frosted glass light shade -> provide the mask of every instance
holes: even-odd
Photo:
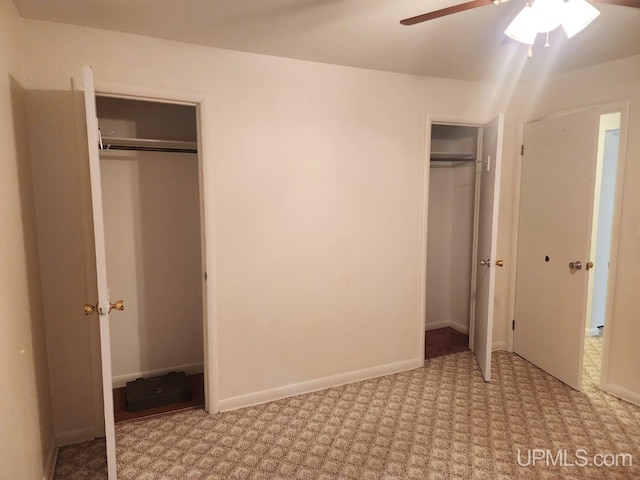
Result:
[[[565,6],[564,17],[561,24],[566,33],[568,38],[572,37],[583,29],[593,21],[601,12],[598,10],[585,0],[568,0]]]
[[[530,45],[534,43],[537,33],[535,22],[535,15],[532,11],[532,7],[526,5],[512,21],[507,28],[504,33],[509,37],[516,41]]]
[[[535,27],[538,33],[544,33],[549,32],[559,27],[564,17],[564,10],[566,5],[564,0],[535,0],[531,8],[534,17]]]

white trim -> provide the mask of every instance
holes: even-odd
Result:
[[[506,350],[511,353],[514,351],[514,331],[512,327],[512,322],[515,317],[515,302],[517,267],[518,239],[520,212],[521,189],[522,161],[521,146],[524,140],[524,131],[525,119],[520,119],[518,123],[517,132],[517,141],[515,147],[513,181],[514,186],[513,191],[509,256],[510,260],[509,270],[508,287]]]
[[[165,375],[171,372],[183,372],[187,375],[192,375],[202,373],[204,372],[204,363],[201,362],[197,363],[181,365],[152,370],[134,372],[122,375],[114,376],[112,378],[113,389],[125,387],[127,382],[133,381],[139,378],[146,378]]]
[[[469,327],[465,325],[457,323],[452,321],[453,322],[450,322],[449,326],[457,331],[466,335],[469,335]]]
[[[446,320],[448,321],[444,321],[425,323],[424,326],[425,331],[429,331],[449,327],[453,329],[466,335],[469,335],[469,327],[466,325]]]
[[[420,242],[421,246],[420,275],[419,281],[420,297],[418,328],[418,349],[419,367],[424,366],[425,353],[426,307],[427,260],[427,252],[429,204],[430,161],[431,131],[431,127],[432,121],[427,113],[425,120],[425,131],[423,161],[422,194],[421,215],[421,235]]]
[[[55,438],[52,437],[43,473],[43,480],[53,480],[57,463],[58,449]]]
[[[80,429],[72,430],[61,432],[55,433],[55,441],[58,446],[61,447],[68,445],[79,443],[95,439],[96,437],[94,428],[84,428]]]
[[[619,386],[618,385],[608,384],[601,387],[605,392],[630,403],[640,406],[640,394]]]
[[[426,332],[427,331],[448,327],[453,325],[450,321],[438,321],[440,322],[435,322],[425,323],[424,327]]]
[[[207,279],[203,279],[203,318],[204,352],[205,410],[210,413],[219,413],[218,398],[218,351],[217,328],[218,323],[217,310],[217,296],[215,230],[215,197],[213,188],[206,188],[207,185],[213,185],[213,177],[214,159],[211,153],[213,149],[205,132],[205,119],[213,116],[209,97],[204,96],[196,103],[197,117],[198,158],[200,169],[201,220],[203,269]]]
[[[219,405],[220,411],[228,411],[265,403],[277,400],[351,383],[419,368],[421,362],[417,359],[411,359],[356,371],[349,372],[288,385],[220,400]]]
[[[614,305],[618,265],[620,259],[619,254],[622,208],[627,152],[627,143],[629,136],[629,121],[630,99],[607,105],[610,111],[620,111],[620,131],[618,157],[616,168],[616,177],[613,218],[610,245],[609,266],[606,301],[603,337],[603,349],[601,359],[600,385],[608,385],[611,337],[615,328],[615,316]],[[632,403],[640,404],[640,400]],[[637,395],[630,392],[632,396]]]
[[[477,288],[478,258],[478,254],[480,215],[480,197],[482,181],[482,167],[483,163],[475,163],[475,172],[473,210],[473,224],[471,248],[471,267],[469,287],[469,319],[467,332],[468,332],[468,345],[475,357],[476,296]],[[477,127],[476,156],[476,160],[482,160],[483,152],[484,130],[485,122],[482,125]]]
[[[492,344],[492,352],[495,351],[506,351],[507,349],[507,345],[505,341],[499,340],[501,341],[494,341]]]

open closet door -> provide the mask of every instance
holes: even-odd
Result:
[[[120,309],[122,305],[110,305],[108,290],[103,215],[100,163],[98,143],[99,139],[93,74],[90,66],[84,66],[83,71],[84,95],[88,145],[91,193],[92,203],[95,246],[98,302],[93,308],[99,319],[102,371],[102,378],[108,471],[108,480],[117,480],[116,461],[116,452],[114,418],[111,365],[109,314],[112,308]],[[88,305],[85,309],[85,313],[91,313],[92,306]]]
[[[480,188],[478,212],[478,225],[477,250],[476,285],[474,330],[472,347],[485,381],[490,381],[491,367],[492,333],[495,289],[495,266],[502,266],[502,262],[496,260],[500,172],[502,154],[501,149],[503,134],[503,115],[501,114],[483,127],[482,155],[479,162]]]

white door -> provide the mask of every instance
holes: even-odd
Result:
[[[116,451],[112,384],[110,338],[109,321],[110,300],[108,292],[103,215],[100,166],[98,142],[99,140],[93,74],[90,66],[84,66],[83,74],[85,106],[89,159],[91,193],[93,213],[98,300],[97,309],[100,325],[103,394],[106,440],[108,475],[109,480],[117,480],[116,463]]]
[[[490,382],[491,368],[492,332],[493,323],[496,266],[501,264],[497,258],[497,238],[500,172],[502,155],[501,148],[503,136],[503,115],[501,114],[483,127],[482,155],[479,164],[480,186],[478,213],[477,253],[476,278],[475,313],[474,317],[472,347],[485,380]]]
[[[596,110],[591,109],[525,124],[524,148],[521,185],[515,305],[514,351],[518,354],[575,389],[581,389],[582,358],[587,307],[588,269],[592,228],[593,195],[596,162],[599,114]]]

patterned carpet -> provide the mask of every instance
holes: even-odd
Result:
[[[485,384],[471,351],[428,360],[423,368],[217,415],[207,415],[202,409],[116,425],[118,474],[120,480],[247,479],[399,479],[627,479],[640,478],[640,408],[603,393],[597,387],[601,339],[595,336],[586,343],[584,393],[574,391],[516,355],[498,351],[493,354],[492,384]],[[91,452],[104,448],[104,444],[90,442],[61,449],[55,479],[105,479],[105,473],[91,473],[87,466],[101,466],[104,472],[104,461],[92,460]],[[597,454],[632,453],[634,466],[577,466]],[[529,448],[546,455],[547,462],[529,457]]]

